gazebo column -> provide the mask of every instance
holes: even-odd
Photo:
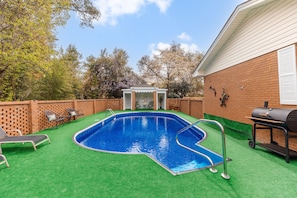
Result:
[[[136,103],[135,105],[136,100],[136,96],[135,91],[132,91],[131,94],[131,101],[132,107],[131,105],[131,110],[135,110],[136,108]]]
[[[153,109],[156,110],[157,110],[157,108],[158,96],[157,91],[154,91],[153,94],[153,105],[154,103]]]

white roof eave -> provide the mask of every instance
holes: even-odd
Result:
[[[195,69],[192,75],[194,77],[204,76],[204,71],[200,71],[205,69],[208,65],[208,64],[221,48],[228,40],[232,35],[237,28],[242,22],[246,17],[251,10],[255,8],[271,2],[276,0],[249,0],[237,6],[214,41],[204,56],[199,64]]]
[[[123,89],[121,90],[125,93],[131,93],[133,91],[137,93],[151,93],[155,91],[159,93],[161,92],[165,92],[168,90],[166,89],[160,89],[156,87],[132,87],[129,89]]]

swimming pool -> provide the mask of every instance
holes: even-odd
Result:
[[[211,162],[205,157],[182,147],[177,142],[177,132],[190,124],[192,124],[175,114],[159,112],[131,112],[125,113],[115,114],[79,132],[75,134],[74,141],[82,147],[97,151],[127,154],[145,154],[171,173],[175,175],[211,167]],[[217,165],[223,163],[223,157],[220,155],[198,144],[206,138],[207,134],[201,129],[195,126],[180,133],[178,139],[181,144],[200,153],[208,156],[212,161],[214,165]]]

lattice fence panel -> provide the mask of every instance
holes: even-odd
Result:
[[[66,111],[67,108],[73,108],[73,102],[71,101],[69,102],[64,102],[46,103],[39,103],[38,108],[38,120],[39,130],[44,130],[42,129],[50,128],[55,126],[55,123],[53,122],[49,122],[46,117],[45,114],[45,110],[49,110],[54,112],[62,116],[67,116],[68,114]],[[66,122],[69,120],[65,119],[64,122]]]
[[[22,105],[10,105],[0,106],[0,124],[3,129],[8,133],[8,135],[18,135],[20,134],[16,132],[16,129],[20,130],[23,134],[24,135],[29,134],[31,130],[31,124],[30,117],[29,104],[26,104]]]

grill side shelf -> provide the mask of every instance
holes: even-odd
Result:
[[[273,120],[261,118],[254,117],[246,116],[244,117],[250,119],[254,121],[255,120],[259,121],[268,122],[276,124],[283,124],[286,122],[275,120]]]

